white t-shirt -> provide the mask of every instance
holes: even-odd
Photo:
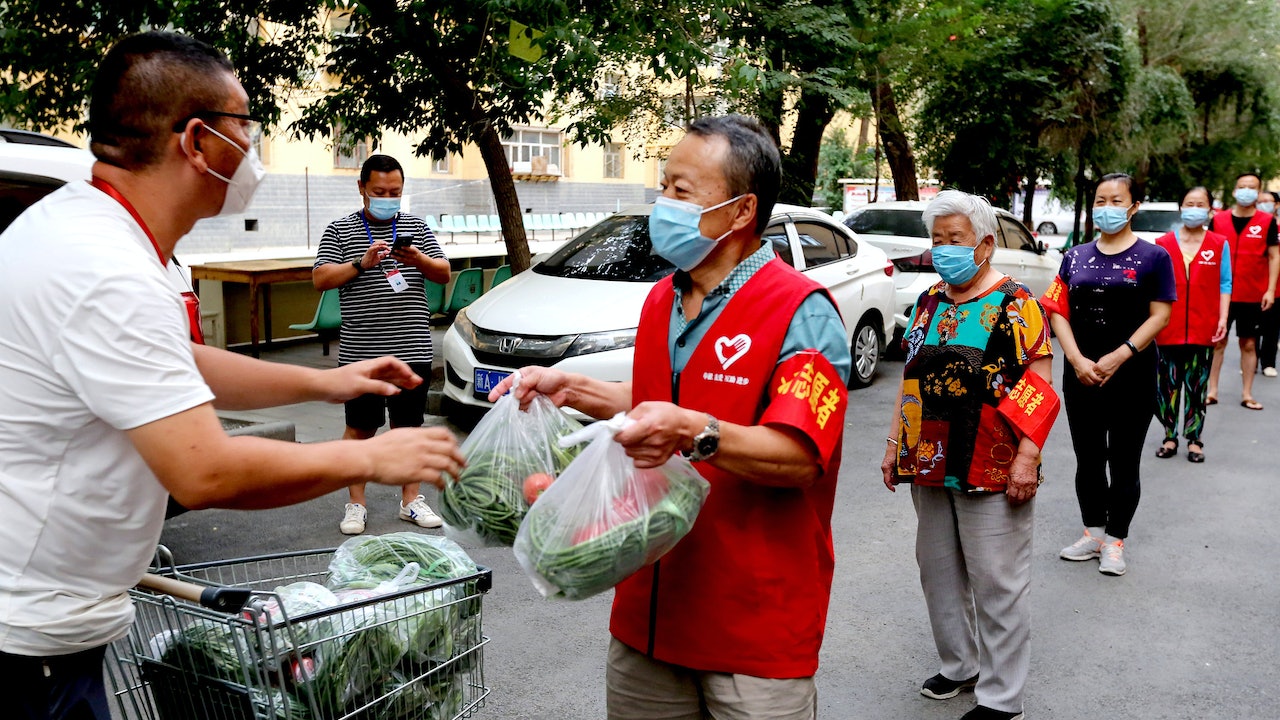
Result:
[[[72,182],[28,209],[0,238],[0,651],[37,656],[64,654],[102,645],[125,634],[134,614],[126,591],[144,573],[161,534],[167,495],[124,432],[213,400],[197,368],[190,350],[186,311],[148,237],[119,203],[85,182]]]

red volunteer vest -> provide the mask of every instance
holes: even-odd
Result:
[[[1226,238],[1230,244],[1232,276],[1232,302],[1260,302],[1267,289],[1269,274],[1266,240],[1267,231],[1273,216],[1260,211],[1256,211],[1238,237],[1235,231],[1231,212],[1225,209],[1215,215],[1210,229]]]
[[[695,465],[711,485],[709,496],[689,534],[655,565],[645,567],[616,587],[610,631],[622,643],[662,661],[694,669],[775,678],[809,677],[816,673],[835,563],[830,525],[841,449],[837,446],[821,477],[808,488],[781,488],[754,484],[703,463]],[[787,329],[798,307],[808,295],[826,290],[775,258],[754,274],[730,300],[693,353],[678,381],[679,404],[736,424],[751,425],[758,423]],[[657,283],[644,304],[637,337],[633,378],[633,402],[674,400],[668,333],[674,295],[671,277]]]
[[[1219,316],[1221,289],[1221,259],[1226,238],[1214,231],[1207,231],[1198,252],[1188,268],[1184,262],[1182,252],[1175,234],[1170,232],[1155,241],[1169,253],[1174,264],[1177,298],[1173,304],[1169,323],[1156,338],[1157,345],[1214,345],[1211,339],[1216,329]]]

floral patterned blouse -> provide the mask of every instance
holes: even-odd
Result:
[[[907,352],[900,409],[900,428],[896,474],[898,480],[968,492],[1004,492],[1019,442],[1018,437],[996,410],[999,401],[1018,383],[1030,363],[1052,355],[1049,327],[1042,307],[1026,287],[1008,277],[982,295],[956,305],[945,294],[946,283],[939,283],[919,296],[904,343]]]

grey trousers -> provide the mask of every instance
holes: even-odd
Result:
[[[1030,620],[1029,593],[1034,499],[1018,506],[1011,506],[1003,494],[970,495],[941,488],[912,486],[912,496],[918,519],[916,554],[924,594],[943,676],[956,681],[980,675],[974,693],[979,704],[1005,712],[1021,712],[1030,658]]]

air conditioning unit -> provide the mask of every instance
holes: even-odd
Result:
[[[512,172],[516,174],[530,174],[532,171],[531,162],[516,162],[512,164]]]

